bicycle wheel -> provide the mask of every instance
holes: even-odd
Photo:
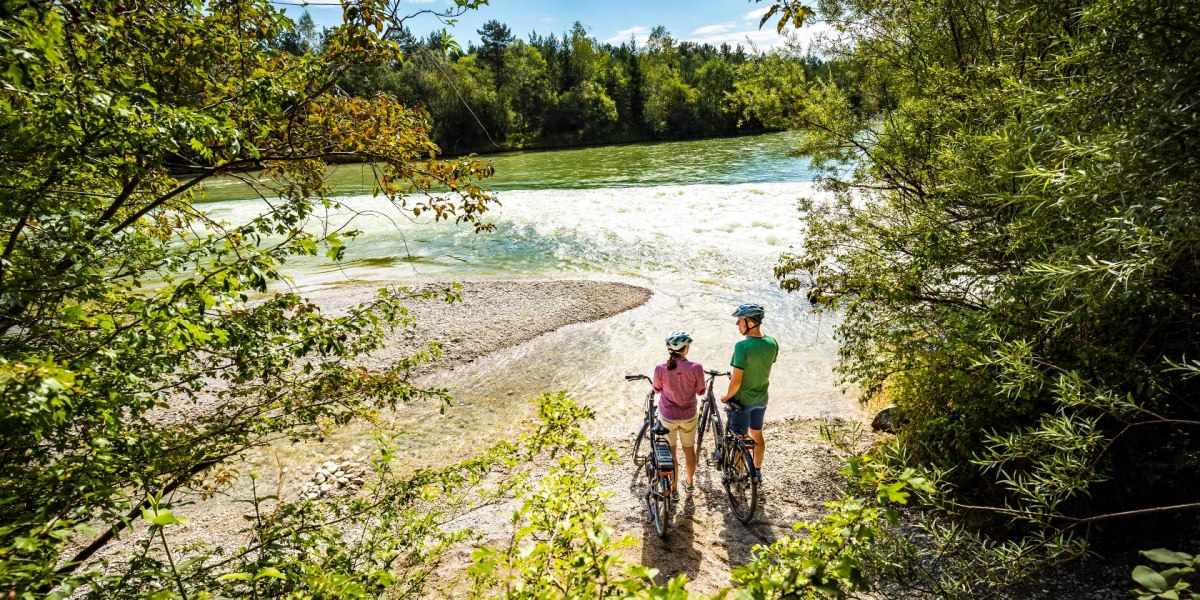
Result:
[[[744,524],[748,524],[753,518],[758,502],[758,483],[753,474],[753,456],[751,450],[747,448],[739,441],[735,441],[730,447],[730,456],[725,459],[723,482],[726,489],[731,509],[737,518]]]
[[[663,487],[666,477],[659,477],[653,480],[647,492],[647,497],[651,514],[651,518],[657,534],[660,538],[666,536],[669,514],[669,500],[665,492],[669,492],[669,482],[666,482],[666,488]]]
[[[646,463],[649,458],[649,454],[650,450],[648,442],[643,442],[648,438],[649,430],[649,422],[644,422],[638,434],[633,447],[633,458],[635,466],[640,467]],[[642,450],[645,445],[645,451]]]
[[[703,457],[703,442],[708,428],[707,409],[709,405],[707,399],[699,404],[697,416],[698,418],[698,424],[696,432],[695,447],[696,456]]]
[[[647,507],[650,514],[650,518],[656,531],[657,535],[661,537],[665,536],[666,527],[664,519],[665,515],[665,511],[663,508],[663,499],[655,494],[652,487],[646,490],[645,499]]]
[[[707,429],[711,431],[711,436],[714,441],[714,451],[720,447],[721,439],[723,434],[720,416],[715,409],[709,410],[705,416],[708,425]],[[719,466],[721,461],[715,454],[703,457],[711,464]],[[698,453],[698,457],[704,456]],[[711,407],[715,407],[714,403]]]

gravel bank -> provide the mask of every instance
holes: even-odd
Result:
[[[461,302],[450,304],[438,299],[420,299],[405,303],[417,320],[416,328],[397,331],[384,349],[360,361],[366,368],[378,368],[437,341],[445,345],[442,357],[422,367],[419,374],[429,375],[523,343],[570,324],[604,319],[644,304],[651,296],[650,290],[622,283],[598,281],[518,281],[500,280],[462,282]],[[171,545],[180,548],[217,547],[236,548],[244,536],[246,506],[238,501],[249,497],[248,472],[260,472],[259,488],[289,500],[321,494],[340,495],[355,494],[367,469],[360,448],[341,448],[322,454],[300,446],[277,447],[274,451],[246,457],[246,462],[232,466],[241,474],[236,484],[207,499],[194,492],[178,492],[170,499],[191,522],[175,529]],[[304,295],[333,315],[371,299],[382,283],[357,283],[304,291]],[[112,541],[95,558],[109,561],[115,566],[137,553],[142,532]],[[181,401],[178,406],[161,410],[164,424],[216,408],[214,396]],[[413,459],[441,464],[445,457],[418,456]],[[444,289],[449,283],[429,283],[414,289]],[[437,406],[420,408],[437,414]]]
[[[440,299],[420,299],[405,303],[417,320],[417,328],[398,332],[389,342],[388,347],[365,360],[363,366],[376,367],[426,348],[431,340],[443,343],[443,356],[422,369],[422,374],[452,368],[488,354],[523,343],[567,325],[604,319],[644,304],[652,295],[648,289],[617,282],[573,280],[547,281],[504,280],[484,280],[461,282],[461,301],[450,305]],[[332,287],[306,293],[325,310],[344,310],[369,298],[379,286]],[[409,288],[415,291],[445,289],[450,283],[429,283]]]

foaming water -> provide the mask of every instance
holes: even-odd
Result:
[[[831,331],[837,315],[814,313],[803,296],[781,292],[772,272],[781,255],[800,241],[797,200],[817,194],[810,182],[722,184],[564,190],[516,190],[499,193],[501,205],[488,215],[496,230],[480,234],[445,223],[409,219],[385,202],[365,196],[344,199],[347,209],[330,216],[333,223],[362,230],[343,263],[332,267],[327,261],[301,259],[291,269],[301,287],[350,279],[396,282],[483,277],[616,279],[650,288],[656,293],[648,305],[600,322],[570,326],[518,348],[461,368],[435,382],[454,391],[463,404],[493,408],[543,392],[566,389],[598,409],[603,420],[617,420],[637,410],[640,388],[623,381],[624,373],[647,372],[664,359],[661,338],[670,330],[687,329],[696,340],[690,357],[710,367],[725,368],[739,335],[729,314],[735,305],[753,300],[767,307],[766,332],[778,338],[782,351],[772,381],[772,396],[787,404],[787,413],[802,416],[855,416],[857,408],[836,389],[832,367],[837,348]],[[210,207],[229,220],[247,219],[262,205],[250,200]]]
[[[320,283],[322,272],[335,273],[337,278],[396,278],[467,275],[543,275],[575,272],[632,275],[666,272],[733,286],[741,279],[758,279],[769,274],[779,255],[799,241],[795,207],[798,199],[815,194],[811,183],[798,183],[669,186],[567,190],[510,191],[499,193],[500,205],[486,215],[496,230],[478,235],[469,228],[437,223],[428,218],[412,219],[384,200],[363,195],[342,199],[345,208],[328,214],[328,227],[360,230],[361,236],[350,245],[344,263],[332,265],[322,258],[294,258],[293,266],[308,283]],[[237,223],[249,220],[262,211],[262,204],[254,199],[211,204],[206,207],[213,217]],[[315,219],[309,225],[313,230],[326,226]]]
[[[730,314],[736,305],[753,301],[766,306],[765,332],[777,338],[782,349],[772,375],[770,417],[861,417],[857,404],[838,388],[833,370],[837,348],[833,333],[837,315],[816,313],[803,296],[781,291],[772,273],[781,255],[802,241],[796,207],[800,198],[821,197],[810,181],[791,170],[796,160],[780,150],[780,137],[770,137],[756,153],[735,146],[730,157],[776,157],[713,170],[694,183],[655,185],[604,185],[611,168],[591,165],[584,185],[534,189],[498,189],[499,205],[487,214],[496,229],[476,235],[470,228],[412,218],[383,199],[354,194],[341,199],[345,207],[328,215],[329,225],[361,230],[342,263],[333,265],[322,259],[297,258],[288,265],[296,285],[302,288],[348,281],[413,282],[475,278],[564,278],[618,280],[649,288],[655,293],[646,305],[602,321],[568,326],[525,344],[431,377],[427,384],[448,389],[457,400],[441,417],[426,407],[408,407],[395,416],[406,432],[405,444],[417,449],[481,445],[533,416],[527,398],[564,389],[597,411],[599,428],[615,432],[628,431],[638,421],[646,384],[624,382],[625,373],[650,373],[664,359],[663,338],[672,329],[687,329],[696,340],[689,356],[709,368],[727,369],[733,346],[741,337]],[[722,147],[717,143],[620,150],[659,154],[634,168],[630,179],[654,181],[666,149],[676,154],[675,161],[689,162],[682,148],[724,165],[710,155]],[[580,165],[602,148],[534,154],[534,165],[518,169],[520,156],[511,157],[508,182],[537,178],[536,166],[555,163]],[[262,211],[261,200],[219,200],[203,205],[214,217],[242,223]],[[341,446],[361,442],[361,433],[347,432],[331,444]],[[546,172],[552,184],[568,167],[560,165]]]

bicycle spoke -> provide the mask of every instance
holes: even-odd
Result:
[[[668,510],[666,495],[669,491],[669,483],[665,477],[659,477],[656,484],[657,490],[652,491],[653,504],[652,517],[657,535],[661,537],[665,536],[667,529]]]
[[[726,459],[723,479],[732,511],[741,522],[748,523],[752,519],[758,503],[758,485],[756,480],[753,476],[753,459],[751,451],[740,442],[733,442],[730,449],[731,456]]]

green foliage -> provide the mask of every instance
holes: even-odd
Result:
[[[584,441],[579,431],[581,421],[592,418],[592,412],[575,404],[562,393],[537,398],[540,420],[534,429],[513,441],[496,443],[470,459],[442,468],[408,472],[396,464],[402,453],[391,438],[379,438],[374,474],[363,492],[351,498],[289,502],[255,492],[249,500],[243,544],[229,553],[217,548],[189,549],[186,555],[173,544],[169,531],[186,520],[152,496],[142,518],[150,525],[143,547],[147,550],[121,573],[93,579],[86,595],[93,598],[181,598],[226,597],[345,598],[424,597],[433,572],[451,546],[471,540],[475,533],[453,527],[454,520],[522,495],[539,473],[534,470],[538,461],[558,453],[574,457]]]
[[[735,598],[847,598],[859,591],[872,590],[872,581],[867,574],[876,567],[878,538],[886,534],[899,523],[899,517],[892,505],[906,505],[913,492],[932,493],[934,484],[911,468],[898,473],[886,468],[869,455],[848,459],[842,474],[847,476],[856,488],[871,495],[845,497],[835,502],[826,503],[827,513],[814,523],[799,523],[794,527],[805,535],[780,539],[769,546],[755,546],[751,562],[733,569],[733,582],[739,586],[734,593]]]
[[[602,521],[605,496],[596,477],[598,466],[617,462],[616,452],[590,441],[577,429],[562,431],[562,435],[554,440],[555,446],[566,451],[558,455],[554,467],[524,494],[523,504],[512,516],[513,535],[505,546],[483,546],[474,552],[472,565],[468,570],[473,579],[473,597],[534,598],[642,598],[687,599],[685,574],[674,577],[664,587],[653,584],[657,569],[626,563],[618,551],[635,543],[628,535],[615,540]],[[583,417],[592,418],[592,411],[571,405],[562,395],[556,398]]]
[[[1142,556],[1156,563],[1170,566],[1161,571],[1142,565],[1136,566],[1131,575],[1140,588],[1130,591],[1140,600],[1177,600],[1186,599],[1195,600],[1200,598],[1200,593],[1188,591],[1191,586],[1188,580],[1196,574],[1197,560],[1193,555],[1159,548],[1152,550],[1139,552]]]
[[[21,595],[67,594],[82,575],[75,570],[116,534],[135,524],[156,497],[165,497],[217,463],[274,439],[318,436],[331,426],[416,397],[443,398],[444,392],[411,387],[408,372],[431,352],[375,372],[357,368],[355,358],[380,347],[389,331],[412,324],[403,303],[418,294],[392,289],[342,315],[329,315],[297,294],[272,291],[287,279],[285,266],[293,257],[322,255],[339,261],[353,232],[328,226],[321,216],[339,204],[326,196],[325,160],[375,160],[379,201],[486,230],[482,216],[493,200],[479,185],[491,169],[470,159],[438,161],[425,113],[404,108],[388,97],[352,98],[334,92],[336,79],[348,65],[393,63],[399,56],[384,3],[367,0],[345,4],[345,24],[324,32],[320,54],[292,54],[271,45],[294,25],[266,1],[231,0],[206,3],[145,2],[123,8],[101,2],[8,2],[0,26],[0,139],[0,339],[0,585]],[[261,213],[240,223],[223,223],[197,202],[211,178],[250,170],[266,175]],[[95,535],[80,534],[72,554],[61,556],[84,522],[97,528]],[[197,415],[183,410],[192,401],[204,405]],[[454,290],[419,294],[454,298]]]
[[[1122,520],[1178,514],[1200,507],[1194,486],[1185,483],[1200,464],[1195,380],[1185,366],[1196,348],[1200,192],[1197,184],[1200,80],[1192,66],[1200,41],[1200,10],[1194,5],[1165,2],[1007,3],[968,1],[928,4],[840,1],[820,2],[821,16],[844,37],[831,48],[855,77],[850,87],[832,77],[790,96],[775,81],[800,79],[785,66],[738,82],[744,115],[805,130],[804,149],[825,165],[827,197],[804,203],[806,241],[801,251],[783,257],[776,271],[783,286],[842,312],[840,369],[870,396],[883,393],[898,406],[899,436],[915,462],[947,469],[958,505],[1023,522],[1035,540],[1059,540],[1062,532],[1106,533]]]
[[[765,25],[774,17],[779,16],[776,25],[776,31],[781,32],[788,26],[799,28],[803,26],[805,22],[816,17],[816,11],[808,6],[792,0],[782,0],[771,5],[761,18],[759,24],[760,28]],[[755,2],[762,2],[762,0],[755,0]]]
[[[741,65],[761,60],[738,47],[708,45],[676,40],[662,27],[656,28],[645,48],[630,42],[618,45],[604,44],[591,37],[580,22],[561,35],[529,35],[528,42],[516,39],[505,24],[492,20],[479,29],[481,44],[464,52],[450,47],[443,31],[418,39],[405,29],[395,34],[405,58],[392,64],[347,69],[339,84],[353,95],[367,97],[383,90],[410,105],[424,107],[431,113],[435,127],[432,137],[447,151],[460,152],[651,139],[677,139],[764,131],[764,121],[753,118],[741,120],[728,99],[742,75]],[[810,72],[843,73],[837,62],[776,53],[770,60]],[[293,33],[277,45],[292,47]]]

